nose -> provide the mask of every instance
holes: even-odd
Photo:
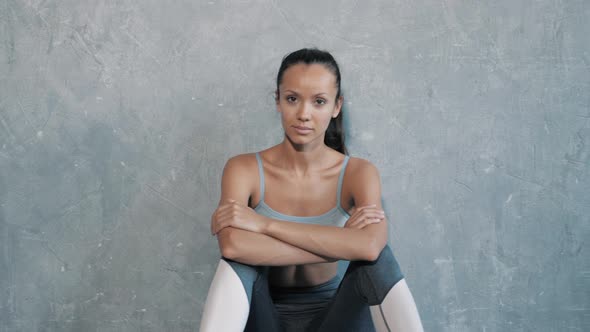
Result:
[[[308,121],[310,120],[311,112],[311,105],[308,105],[308,103],[301,103],[301,105],[298,110],[297,112],[297,116],[298,120],[303,121]]]

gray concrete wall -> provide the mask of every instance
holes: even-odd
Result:
[[[221,169],[229,156],[263,149],[281,140],[280,122],[272,103],[273,82],[282,55],[306,45],[331,50],[342,66],[350,151],[352,155],[371,159],[381,171],[385,200],[392,222],[390,241],[405,273],[428,331],[590,331],[590,225],[590,3],[586,1],[264,1],[64,1],[0,0],[0,331],[196,331],[207,290],[218,259],[216,240],[209,235],[209,219],[219,197]]]

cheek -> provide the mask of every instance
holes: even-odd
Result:
[[[326,110],[326,117],[328,122],[334,118],[332,116],[336,110],[336,108],[332,107],[330,107],[330,108]]]
[[[322,124],[324,128],[324,130],[327,130],[332,119],[331,112],[327,112],[322,118]]]

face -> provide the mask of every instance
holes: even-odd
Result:
[[[331,119],[337,117],[342,107],[342,97],[336,98],[337,92],[336,77],[331,71],[321,64],[308,64],[301,63],[289,67],[283,74],[277,97],[277,108],[282,117],[282,122],[287,138],[296,145],[323,144],[325,133]]]

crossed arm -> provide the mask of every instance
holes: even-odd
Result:
[[[338,260],[375,260],[387,242],[387,221],[381,209],[381,194],[378,170],[369,162],[359,159],[353,164],[349,163],[352,194],[356,208],[344,227],[303,224],[279,220],[260,215],[247,206],[252,189],[256,184],[249,175],[247,155],[242,155],[230,159],[225,166],[222,178],[221,198],[218,207],[212,217],[211,227],[212,233],[217,234],[221,252],[224,257],[247,264],[274,266],[332,262]]]

